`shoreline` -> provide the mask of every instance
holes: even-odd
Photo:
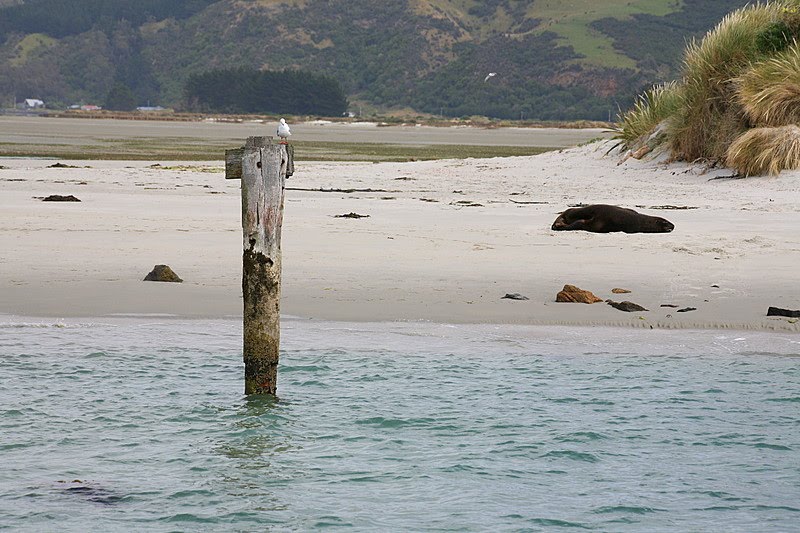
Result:
[[[533,156],[401,163],[304,163],[286,185],[293,189],[372,189],[386,192],[345,193],[287,190],[283,231],[283,314],[311,319],[354,322],[425,322],[447,324],[497,324],[632,327],[662,329],[720,329],[800,332],[798,320],[765,316],[768,306],[799,309],[800,301],[793,289],[800,252],[796,223],[800,209],[799,172],[742,180],[715,179],[730,171],[661,162],[629,160],[618,166],[619,157],[606,155],[603,143]],[[6,252],[0,261],[0,315],[67,318],[152,313],[188,318],[241,317],[241,239],[239,181],[224,179],[221,162],[116,161],[72,162],[80,168],[46,169],[53,159],[5,159],[0,176],[0,246]],[[677,228],[670,234],[597,234],[549,230],[559,211],[578,203],[613,203],[670,219]],[[625,313],[604,304],[555,303],[555,295],[566,284],[576,285],[604,299],[629,300],[645,307],[649,312]],[[169,264],[185,281],[181,285],[141,281],[155,264]],[[44,203],[34,198],[54,194],[75,194],[81,203]],[[356,221],[334,217],[349,211],[371,216]],[[506,293],[522,293],[529,301],[502,300]],[[630,294],[611,294],[615,287],[630,289]],[[677,308],[696,307],[695,311],[677,314]]]
[[[327,324],[339,327],[351,327],[362,326],[367,329],[420,327],[429,328],[475,328],[482,330],[510,329],[524,331],[531,331],[555,329],[573,331],[583,334],[598,330],[626,332],[634,332],[640,330],[665,333],[694,332],[758,333],[767,335],[787,334],[793,339],[800,331],[795,325],[778,320],[762,324],[750,323],[722,323],[709,324],[682,322],[654,323],[646,322],[580,321],[478,322],[447,322],[419,319],[371,320],[351,320],[340,318],[307,317],[281,314],[281,322],[286,325],[309,324]],[[97,316],[89,315],[51,314],[25,315],[0,313],[0,328],[39,327],[43,328],[82,327],[88,324],[118,323],[183,322],[190,323],[219,322],[241,324],[241,315],[206,316],[159,313],[115,313]]]

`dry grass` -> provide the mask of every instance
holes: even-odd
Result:
[[[789,48],[776,56],[756,63],[736,80],[738,101],[750,121],[757,126],[781,126],[800,123],[800,45],[795,41]]]
[[[766,127],[751,129],[735,140],[728,149],[726,156],[726,164],[744,176],[754,176],[768,174],[776,175],[783,170],[800,168],[800,127],[793,125],[778,127]]]

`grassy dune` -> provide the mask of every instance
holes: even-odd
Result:
[[[800,114],[797,110],[800,100],[800,0],[781,0],[772,2],[753,4],[729,14],[699,42],[690,42],[686,49],[682,78],[670,84],[658,86],[642,94],[633,109],[620,116],[617,137],[626,148],[637,151],[665,145],[674,159],[689,161],[704,160],[712,163],[723,162],[745,176],[767,173],[776,174],[782,170],[800,168],[800,138],[796,124]]]

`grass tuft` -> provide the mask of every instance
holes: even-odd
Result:
[[[648,136],[654,132],[658,125],[676,113],[683,103],[683,94],[682,87],[675,81],[657,85],[646,91],[635,100],[634,107],[618,117],[618,126],[615,130],[615,138],[621,140],[625,149],[629,149],[641,142]]]
[[[684,104],[671,122],[671,141],[674,158],[685,160],[717,159],[734,138],[743,132],[747,125],[735,97],[735,86],[733,82],[753,61],[763,57],[757,43],[758,37],[775,21],[781,17],[782,7],[776,3],[752,5],[730,13],[699,42],[694,41],[688,45],[684,61]],[[722,121],[727,125],[723,132],[717,127]]]
[[[768,173],[776,176],[780,171],[800,168],[800,127],[793,125],[778,127],[765,127],[752,129],[743,134],[731,144],[726,155],[726,164],[744,176],[754,176]]]
[[[787,49],[776,56],[756,63],[736,80],[738,101],[750,121],[757,126],[781,126],[800,123],[800,44],[795,40]]]

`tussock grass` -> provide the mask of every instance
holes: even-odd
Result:
[[[646,92],[638,98],[631,110],[621,115],[616,137],[627,149],[654,132],[662,124],[666,124],[666,137],[673,159],[689,161],[703,160],[711,162],[724,161],[745,175],[756,175],[764,172],[775,173],[800,166],[800,73],[800,0],[782,0],[749,5],[729,14],[701,40],[689,43],[685,54],[682,79]]]
[[[746,127],[745,122],[732,120],[738,115],[744,115],[729,108],[738,106],[735,97],[735,86],[733,82],[752,61],[761,55],[757,42],[758,37],[781,15],[782,9],[777,3],[767,4],[755,4],[730,13],[700,41],[694,41],[687,46],[684,62],[684,104],[671,122],[671,141],[673,156],[682,160],[715,159]],[[727,121],[726,136],[721,136],[716,126],[723,120]],[[736,122],[741,122],[741,129],[729,127]]]
[[[620,115],[618,120],[619,126],[615,131],[616,137],[622,141],[626,148],[631,148],[652,133],[660,123],[672,116],[676,113],[683,103],[683,94],[682,87],[675,81],[656,85],[639,96],[636,100],[632,109]]]
[[[800,123],[800,44],[795,40],[788,49],[771,58],[756,63],[736,80],[738,101],[750,121],[757,126],[781,126]]]
[[[800,127],[793,125],[778,127],[765,127],[752,129],[743,134],[731,144],[726,155],[726,164],[745,176],[752,176],[768,173],[774,175],[778,174],[781,170],[800,168]]]

